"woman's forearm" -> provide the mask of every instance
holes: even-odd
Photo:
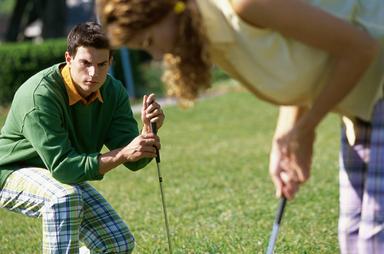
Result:
[[[314,130],[325,116],[329,112],[336,107],[338,103],[342,101],[345,97],[358,83],[373,60],[377,53],[377,49],[374,42],[369,51],[356,53],[350,52],[350,56],[343,56],[335,59],[333,69],[329,75],[327,84],[323,88],[313,102],[312,106],[310,108],[303,116],[298,123],[298,127],[308,130]]]
[[[274,139],[278,138],[287,133],[299,120],[302,116],[308,109],[304,107],[296,106],[280,106],[279,109],[279,114],[276,128],[274,136]]]
[[[233,0],[232,3],[235,11],[239,16],[250,24],[258,27],[267,28],[277,32],[287,37],[301,42],[307,45],[327,52],[333,60],[333,69],[328,78],[328,82],[318,96],[313,102],[312,106],[309,111],[304,114],[296,127],[302,127],[304,130],[313,131],[328,112],[332,110],[354,87],[359,81],[373,60],[377,55],[379,48],[378,42],[374,39],[365,31],[351,24],[304,1],[298,0],[268,0],[264,1],[252,0]]]

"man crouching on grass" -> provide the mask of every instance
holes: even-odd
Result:
[[[134,239],[128,227],[111,206],[87,181],[94,180],[101,180],[106,173],[122,164],[133,171],[142,168],[156,155],[155,147],[160,148],[159,138],[150,131],[150,121],[155,122],[160,129],[164,119],[164,115],[153,94],[144,97],[141,119],[143,123],[143,129],[140,135],[137,124],[133,116],[126,91],[120,82],[107,75],[112,58],[108,41],[98,24],[90,22],[75,26],[68,35],[68,47],[65,53],[65,63],[57,64],[34,75],[21,86],[16,93],[0,136],[0,207],[33,217],[42,217],[43,225],[43,253],[78,253],[80,240],[94,253],[131,253],[134,246]],[[100,152],[104,144],[111,151],[101,154]]]

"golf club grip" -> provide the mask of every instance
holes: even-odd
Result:
[[[285,197],[282,197],[280,200],[279,206],[278,209],[278,213],[277,211],[275,222],[279,225],[281,221],[284,211],[284,210],[287,200]]]
[[[157,127],[156,122],[151,122],[151,124],[152,132],[157,135]],[[159,151],[156,147],[156,152],[157,156],[156,158],[156,162],[160,162],[160,156]]]

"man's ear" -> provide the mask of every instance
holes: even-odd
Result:
[[[66,51],[65,54],[65,60],[68,66],[69,65],[71,64],[72,57],[68,51]]]
[[[113,56],[110,56],[109,61],[109,65],[111,66],[113,62]]]

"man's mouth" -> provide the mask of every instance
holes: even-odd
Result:
[[[95,85],[99,82],[95,81],[86,81],[84,82],[88,85]]]

